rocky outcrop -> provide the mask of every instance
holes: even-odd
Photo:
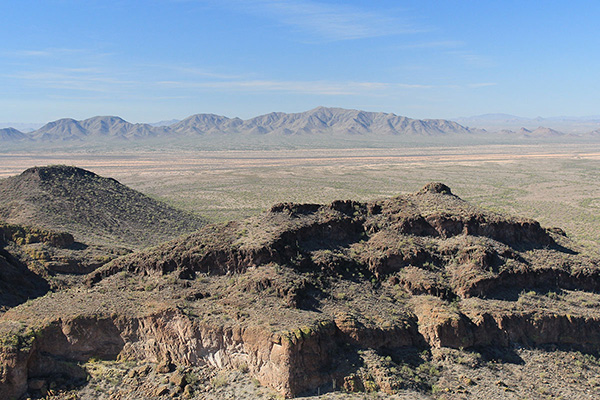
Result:
[[[476,315],[472,319],[463,313],[455,312],[441,311],[434,306],[428,306],[420,310],[419,325],[419,330],[430,346],[436,347],[465,348],[491,346],[509,347],[513,342],[525,346],[538,346],[552,344],[570,346],[583,351],[597,351],[600,347],[600,317],[586,317],[544,312],[532,312],[510,313],[504,312],[494,313],[486,312]]]
[[[44,278],[31,271],[19,260],[6,250],[0,247],[0,312],[24,302],[30,299],[42,296],[50,290],[50,286]]]
[[[303,332],[297,336],[293,333],[273,334],[258,326],[217,327],[204,325],[187,317],[176,310],[167,310],[141,319],[105,318],[87,317],[55,321],[32,335],[27,346],[5,346],[0,353],[3,369],[0,382],[0,394],[9,398],[19,396],[27,391],[28,382],[59,376],[66,376],[75,381],[85,379],[85,371],[74,367],[74,362],[84,362],[93,357],[97,358],[141,360],[159,363],[167,361],[176,365],[193,365],[206,364],[219,368],[236,368],[244,364],[263,385],[272,387],[284,394],[290,396],[327,382],[322,373],[324,366],[333,364],[333,350],[337,348],[335,325],[331,323],[319,325],[317,329]]]
[[[48,380],[52,374],[64,374],[80,380],[85,372],[69,367],[69,362],[84,362],[91,357],[136,360],[158,364],[169,372],[177,366],[209,365],[218,368],[246,368],[259,382],[289,397],[319,388],[344,387],[351,391],[378,388],[390,394],[402,387],[385,372],[386,358],[398,360],[405,349],[465,348],[525,346],[566,345],[589,351],[600,350],[600,315],[594,307],[576,305],[582,292],[597,304],[600,281],[599,259],[578,254],[577,249],[560,230],[542,228],[536,221],[486,212],[463,201],[442,184],[433,182],[416,194],[364,203],[347,200],[324,205],[281,203],[259,216],[243,221],[207,226],[192,235],[111,262],[86,276],[86,285],[56,296],[48,296],[14,309],[0,317],[0,330],[10,331],[11,324],[43,309],[46,320],[26,323],[35,328],[32,335],[22,328],[15,337],[24,338],[5,344],[1,394],[22,394],[30,381]],[[80,305],[66,316],[61,306],[65,300]]]
[[[339,315],[335,320],[321,321],[310,327],[302,327],[294,331],[274,333],[260,326],[213,326],[202,324],[177,310],[171,309],[138,319],[83,317],[56,321],[31,335],[28,342],[24,339],[18,346],[4,347],[0,355],[3,368],[0,383],[0,395],[17,397],[26,391],[31,382],[67,377],[73,382],[85,382],[86,372],[75,364],[93,358],[140,360],[157,364],[167,362],[179,366],[210,365],[217,368],[235,369],[243,365],[263,385],[269,386],[289,397],[338,381],[340,386],[352,376],[350,364],[346,364],[349,349],[371,349],[378,351],[407,347],[442,347],[463,348],[487,346],[507,346],[511,343],[533,346],[547,344],[569,344],[581,349],[597,349],[600,344],[600,318],[584,318],[560,315],[514,314],[495,314],[485,313],[472,320],[464,314],[450,310],[439,299],[428,297],[417,307],[415,319],[405,321],[405,325],[382,328],[368,328],[348,315]]]
[[[72,234],[33,227],[0,222],[0,313],[28,300],[41,296],[54,289],[75,283],[81,277],[122,254],[126,254],[126,250],[87,245],[83,243],[75,242]]]
[[[72,235],[66,232],[59,232],[26,226],[11,224],[0,223],[0,242],[13,242],[19,245],[37,243],[45,243],[51,246],[65,248],[73,245],[74,239]]]
[[[18,398],[27,392],[28,386],[27,384],[28,376],[27,366],[29,353],[16,347],[2,346],[0,353],[0,365],[2,366],[0,370],[0,394],[3,398],[12,399]]]
[[[439,183],[431,183],[414,195],[402,196],[394,199],[364,203],[349,201],[336,201],[329,205],[281,203],[273,206],[269,212],[249,221],[233,222],[223,226],[209,226],[182,240],[178,240],[159,246],[156,250],[120,259],[97,271],[88,278],[88,284],[93,284],[120,271],[127,271],[139,274],[167,274],[177,270],[180,276],[193,278],[198,273],[218,274],[244,273],[247,269],[270,263],[293,264],[300,270],[328,269],[327,262],[323,263],[323,251],[336,252],[346,264],[382,279],[400,272],[409,267],[430,270],[441,279],[437,288],[430,290],[413,281],[403,283],[415,293],[439,293],[446,297],[481,295],[492,287],[513,286],[522,280],[528,286],[534,281],[542,284],[551,283],[548,279],[539,280],[538,275],[551,268],[540,265],[532,268],[532,263],[519,255],[520,251],[549,248],[557,250],[552,254],[564,258],[563,263],[573,263],[568,259],[569,251],[560,248],[553,238],[554,232],[541,227],[538,222],[523,218],[507,217],[473,207],[451,193],[448,187]],[[567,279],[558,279],[554,282],[572,287],[568,282],[586,279],[589,287],[597,287],[599,281],[595,273],[579,272],[578,278],[571,276],[571,267],[564,267],[560,270]],[[443,276],[439,273],[445,270],[452,273]]]

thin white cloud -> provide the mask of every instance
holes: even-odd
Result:
[[[400,34],[423,32],[424,28],[419,28],[410,23],[404,18],[397,16],[392,11],[388,14],[372,11],[367,8],[360,8],[343,4],[328,4],[320,2],[305,0],[230,0],[224,2],[239,10],[273,19],[280,24],[289,26],[315,37],[331,41],[348,40],[377,37]]]
[[[146,68],[155,68],[153,69],[168,71],[176,73],[178,75],[182,74],[192,76],[208,78],[221,79],[240,79],[245,77],[242,75],[219,73],[215,72],[209,69],[206,69],[193,66],[180,65],[158,64],[145,64],[139,66]]]
[[[478,55],[468,51],[449,51],[446,53],[459,58],[464,61],[468,65],[480,68],[485,68],[492,67],[496,64],[489,58],[484,56]]]
[[[387,90],[398,89],[428,89],[434,87],[429,85],[377,82],[359,82],[353,81],[343,82],[321,81],[288,81],[266,80],[239,80],[235,81],[218,81],[198,82],[176,81],[162,81],[157,83],[164,87],[183,89],[200,88],[247,91],[268,92],[281,92],[324,95],[347,95],[370,94],[378,94]]]
[[[471,88],[475,88],[488,87],[497,85],[497,83],[491,82],[485,82],[481,83],[472,83],[467,85],[467,87]]]
[[[332,96],[346,95],[393,96],[395,92],[405,92],[438,89],[472,89],[496,85],[490,82],[467,83],[463,85],[439,85],[399,82],[315,80],[311,81],[260,79],[224,79],[230,76],[208,73],[200,69],[178,71],[169,78],[157,81],[136,77],[136,69],[119,71],[108,70],[97,67],[70,67],[16,72],[0,76],[15,81],[20,81],[30,87],[98,93],[109,93],[129,96],[135,92],[169,96],[189,96],[190,91],[205,90],[264,93],[273,92],[281,92],[293,94],[306,94]],[[61,95],[61,93],[55,92],[48,94]]]
[[[349,84],[345,84],[326,82],[283,81],[263,80],[250,80],[246,81],[213,81],[205,82],[163,81],[158,83],[165,87],[184,89],[188,88],[218,89],[240,91],[271,92],[282,92],[312,94],[329,95],[344,95],[355,94],[361,85],[356,83]]]
[[[96,92],[107,92],[120,91],[125,85],[137,85],[139,81],[118,79],[105,72],[96,68],[62,68],[51,71],[27,71],[3,76],[11,79],[15,79],[27,82],[31,86],[40,88],[63,89]]]
[[[40,49],[20,50],[9,52],[4,52],[3,55],[11,57],[17,57],[36,58],[61,57],[67,55],[82,54],[88,52],[87,50],[83,49],[61,48],[49,48],[45,49]]]
[[[37,50],[24,50],[20,51],[16,51],[9,54],[10,55],[20,57],[46,57],[50,56],[51,53],[47,51]]]
[[[398,46],[399,49],[424,49],[445,48],[454,48],[461,47],[465,45],[465,43],[461,41],[445,40],[443,41],[431,41],[427,42],[411,43]]]

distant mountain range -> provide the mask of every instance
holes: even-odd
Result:
[[[427,135],[468,134],[482,132],[477,129],[473,130],[452,121],[437,119],[418,120],[392,114],[333,108],[320,107],[301,113],[286,113],[276,112],[245,120],[210,114],[197,114],[180,121],[167,121],[153,124],[131,123],[114,116],[100,116],[80,121],[72,119],[62,119],[48,123],[40,128],[31,132],[25,133],[12,128],[0,129],[0,140],[5,141],[27,140],[40,141],[65,141],[110,138],[130,139],[162,137],[191,136],[213,134],[280,135],[315,134],[348,135],[365,135],[369,134],[386,135]]]
[[[556,137],[565,136],[566,134],[562,132],[553,129],[540,126],[539,128],[533,129],[521,128],[516,131],[508,130],[501,130],[496,133],[531,138],[541,138]]]
[[[501,131],[518,131],[522,128],[532,131],[540,127],[545,127],[564,134],[587,134],[592,131],[600,129],[600,116],[571,117],[573,116],[543,117],[528,118],[507,114],[495,113],[497,114],[486,114],[468,117],[463,117],[452,119],[461,124],[470,127],[483,129],[496,132]]]
[[[389,113],[374,112],[337,108],[319,107],[302,113],[289,113],[275,112],[245,120],[210,114],[195,114],[183,120],[171,120],[152,123],[130,123],[117,116],[99,116],[79,121],[67,118],[48,123],[33,131],[23,132],[13,128],[0,129],[0,141],[7,142],[26,141],[77,141],[111,139],[135,140],[142,138],[161,138],[192,137],[202,135],[351,135],[396,135],[436,136],[452,134],[487,134],[494,133],[526,138],[553,138],[570,135],[600,136],[600,118],[588,117],[577,118],[573,117],[538,118],[531,119],[505,114],[488,114],[472,117],[458,118],[457,122],[441,119],[413,119]]]
[[[559,121],[595,122],[600,122],[600,115],[592,116],[584,116],[580,117],[572,116],[540,117],[531,118],[502,113],[490,113],[468,117],[460,117],[455,119],[458,121],[488,121],[527,122],[534,121],[538,122]]]

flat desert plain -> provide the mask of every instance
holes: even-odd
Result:
[[[199,150],[147,148],[104,151],[97,148],[92,152],[82,149],[41,151],[0,151],[0,178],[18,174],[28,167],[55,164],[74,165],[117,180],[152,197],[183,209],[195,212],[217,222],[248,216],[261,212],[277,202],[306,202],[325,203],[337,199],[367,200],[417,191],[429,181],[440,181],[450,186],[455,194],[466,200],[491,210],[511,213],[539,220],[543,225],[562,227],[569,236],[592,249],[600,242],[600,144],[562,144],[549,145],[531,144],[510,145],[436,146],[421,146],[386,148],[317,149]]]

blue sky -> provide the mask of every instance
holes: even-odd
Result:
[[[136,123],[186,117],[199,112],[246,118],[273,111],[300,112],[320,105],[390,112],[416,118],[448,118],[489,113],[506,113],[524,116],[600,115],[600,1],[466,1],[448,0],[386,1],[264,0],[164,0],[131,1],[123,0],[19,0],[0,3],[0,121],[41,122],[67,117],[82,119],[97,115],[117,115]]]

